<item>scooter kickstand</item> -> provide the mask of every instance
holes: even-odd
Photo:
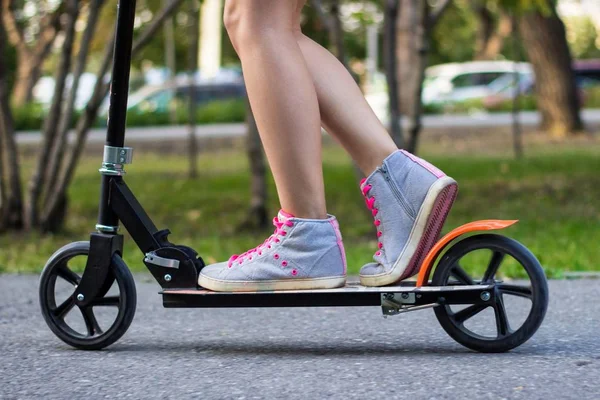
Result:
[[[427,308],[431,308],[440,305],[437,303],[416,305],[416,297],[415,293],[381,293],[381,301],[382,313],[384,318],[406,312],[419,310]]]

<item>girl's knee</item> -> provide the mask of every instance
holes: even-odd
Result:
[[[239,54],[239,49],[248,46],[260,40],[271,33],[276,34],[282,34],[286,32],[292,32],[292,21],[295,11],[293,2],[278,0],[226,0],[224,10],[224,25],[234,47]]]
[[[240,8],[243,6],[239,3],[243,3],[243,1],[235,0],[225,0],[223,19],[224,25],[229,35],[232,36],[232,33],[236,30],[239,25],[241,17],[241,13]]]

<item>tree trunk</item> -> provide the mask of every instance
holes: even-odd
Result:
[[[164,48],[165,62],[166,66],[169,71],[168,78],[169,81],[173,79],[176,74],[176,51],[175,46],[174,25],[173,16],[165,20],[163,29],[164,39]],[[169,118],[171,124],[175,124],[177,119],[176,105],[173,101],[169,106]],[[162,0],[163,7],[168,6],[171,0]]]
[[[258,130],[249,102],[247,102],[247,116],[246,120],[247,126],[247,152],[250,169],[250,192],[251,196],[250,205],[246,220],[242,224],[242,229],[262,229],[267,227],[269,223],[267,204],[267,184],[266,173],[267,169],[261,141]]]
[[[16,105],[22,105],[33,100],[33,89],[41,75],[41,70],[43,63],[50,54],[55,40],[60,30],[60,18],[64,9],[64,5],[62,2],[57,9],[51,13],[44,16],[37,27],[38,32],[36,36],[35,45],[31,47],[27,45],[23,28],[17,21],[16,16],[17,1],[13,0],[2,0],[3,16],[3,22],[5,23],[7,32],[6,38],[10,41],[17,51],[17,77],[13,89],[12,103]]]
[[[47,116],[44,122],[44,126],[43,130],[44,134],[40,155],[36,169],[28,185],[28,196],[25,208],[25,228],[30,229],[38,225],[39,221],[39,207],[38,209],[40,195],[45,187],[44,172],[48,164],[51,150],[53,146],[57,131],[65,85],[67,76],[70,70],[72,50],[75,38],[75,27],[79,10],[79,5],[77,0],[66,0],[66,12],[67,20],[65,30],[65,37],[57,70],[55,77],[55,88],[53,100]]]
[[[198,146],[196,135],[196,115],[197,111],[196,102],[196,73],[198,66],[200,11],[199,2],[196,0],[190,0],[190,14],[191,20],[190,31],[191,39],[189,47],[188,62],[190,85],[188,104],[188,145],[189,165],[188,178],[196,178],[198,174],[197,162]]]
[[[401,2],[403,6],[398,15],[398,68],[400,99],[400,106],[403,114],[407,116],[409,121],[408,131],[409,136],[406,148],[410,153],[415,153],[418,145],[418,137],[421,130],[421,120],[422,108],[421,93],[425,70],[427,64],[428,40],[426,29],[426,22],[429,15],[428,5],[425,0],[405,0]]]
[[[399,148],[404,147],[404,142],[402,134],[399,98],[398,73],[398,65],[396,53],[397,43],[397,21],[399,9],[397,0],[386,0],[384,12],[384,56],[388,93],[388,104],[390,123],[390,133],[394,141]]]
[[[494,16],[485,5],[476,7],[475,11],[478,17],[479,24],[475,58],[477,60],[492,60],[496,59],[502,50],[505,39],[512,33],[512,25],[511,18],[507,15],[501,12],[496,25]]]
[[[67,155],[59,178],[55,187],[53,187],[47,201],[47,215],[60,215],[63,207],[66,191],[73,177],[75,169],[83,151],[89,130],[96,118],[99,109],[110,88],[110,83],[104,83],[104,77],[107,73],[111,63],[114,45],[114,32],[112,39],[108,41],[104,51],[104,57],[100,68],[97,74],[97,78],[93,94],[82,115],[77,122],[75,129],[75,141]],[[136,55],[150,40],[153,36],[161,27],[165,19],[172,15],[184,0],[172,0],[172,2],[158,13],[150,25],[141,33],[133,44],[132,53],[132,57]]]
[[[34,63],[33,56],[28,53],[24,53],[17,50],[17,60],[18,58],[16,77],[14,84],[12,98],[13,104],[20,106],[33,101],[33,89],[39,79],[40,73],[40,66]]]
[[[409,117],[409,139],[406,148],[410,153],[416,153],[419,137],[422,127],[422,88],[428,61],[429,44],[432,31],[449,4],[452,0],[441,0],[437,2],[435,7],[430,9],[427,0],[401,0],[402,7],[398,14],[398,40],[397,47],[400,100],[401,112]]]
[[[584,129],[580,116],[580,107],[578,93],[572,68],[572,60],[566,37],[564,25],[553,7],[550,15],[545,15],[540,12],[531,12],[522,16],[520,26],[522,40],[536,77],[535,89],[537,100],[538,109],[542,117],[541,129],[545,130],[553,137],[561,138]]]
[[[518,20],[516,14],[513,12],[511,24],[513,49],[515,56],[514,83],[514,89],[512,107],[512,111],[513,149],[515,158],[519,159],[523,158],[523,152],[522,132],[520,120],[520,106],[519,101],[521,93],[520,92],[520,75],[518,69],[518,63],[521,59],[519,48],[520,39],[517,27],[518,25]]]
[[[7,69],[5,57],[7,40],[2,17],[3,11],[0,7],[0,170],[0,231],[7,229],[17,229],[21,227],[22,223],[22,198],[18,152],[14,136],[14,125],[11,112],[9,105],[9,89],[7,85]]]
[[[105,0],[92,0],[89,7],[86,28],[81,39],[76,59],[76,64],[72,74],[73,78],[72,85],[60,117],[60,122],[45,174],[45,183],[46,192],[50,191],[56,184],[66,149],[68,132],[71,127],[71,123],[75,107],[75,104],[81,76],[85,70],[90,44],[95,32],[96,24]],[[42,225],[48,225],[45,220],[51,219],[45,205],[42,215]],[[47,198],[47,193],[43,196]]]

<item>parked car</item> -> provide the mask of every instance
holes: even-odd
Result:
[[[192,84],[189,79],[177,79],[174,81],[168,82],[158,85],[146,85],[130,95],[128,101],[128,112],[139,113],[167,113],[172,106],[181,106],[187,104],[191,90]],[[244,98],[246,94],[245,87],[243,81],[241,80],[216,83],[208,81],[198,82],[194,83],[194,100],[198,106],[214,101],[223,100],[230,100]],[[101,115],[107,114],[108,110],[108,101],[106,101],[102,109]]]
[[[524,75],[531,74],[531,66],[527,63],[516,63],[509,61],[476,61],[478,62],[455,63],[443,64],[430,67],[426,69],[422,95],[422,101],[425,106],[434,106],[459,102],[467,100],[483,98],[490,95],[489,85],[502,86],[508,80],[515,69]],[[377,115],[384,123],[388,123],[388,99],[386,85],[376,85],[373,89],[367,92],[365,97]]]
[[[576,82],[582,102],[585,102],[585,90],[594,87],[600,87],[600,60],[580,60],[573,63],[573,69]],[[512,73],[500,78],[495,82],[490,85],[490,93],[483,98],[483,105],[487,108],[494,108],[503,103],[513,98],[515,94],[515,75]],[[535,82],[535,76],[533,71],[525,73],[520,73],[518,79],[519,94],[528,95],[533,94]]]
[[[422,95],[424,105],[449,103],[481,98],[489,94],[488,86],[498,79],[517,70],[521,73],[531,73],[531,66],[527,63],[516,63],[508,61],[478,61],[474,62],[442,64],[428,68],[426,72]]]

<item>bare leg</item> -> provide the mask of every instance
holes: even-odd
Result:
[[[326,218],[326,209],[322,171],[320,120],[319,107],[315,87],[294,33],[295,17],[304,4],[304,0],[227,0],[225,7],[225,25],[235,49],[240,57],[249,99],[276,184],[282,208],[295,216],[303,218]]]
[[[381,164],[384,159],[397,149],[395,144],[382,124],[371,109],[354,80],[344,66],[327,50],[300,32],[300,12],[296,16],[295,35],[310,72],[317,92],[322,124],[328,132],[337,138],[366,175],[371,174]]]

